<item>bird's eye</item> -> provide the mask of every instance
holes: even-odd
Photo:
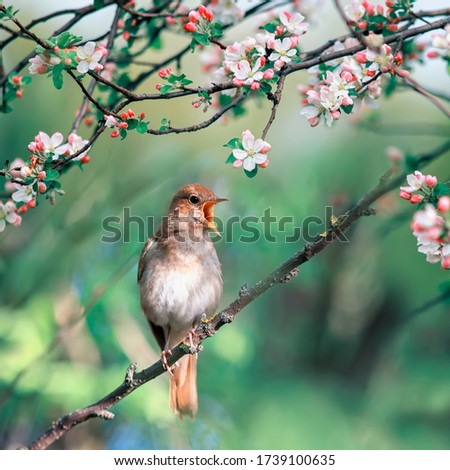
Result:
[[[189,198],[189,202],[194,205],[198,203],[199,201],[199,197],[195,195],[191,195]]]

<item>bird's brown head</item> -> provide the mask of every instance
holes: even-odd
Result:
[[[220,235],[214,222],[214,208],[217,203],[227,201],[227,199],[218,197],[207,187],[197,184],[189,184],[180,188],[172,199],[169,210],[169,215],[180,217],[185,217],[197,224]]]

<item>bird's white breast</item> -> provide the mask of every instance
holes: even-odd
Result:
[[[188,245],[171,239],[170,246],[163,246],[155,241],[149,248],[146,254],[145,267],[140,284],[141,294],[141,304],[145,314],[155,324],[164,327],[168,325],[175,330],[187,330],[195,323],[199,322],[204,313],[207,317],[212,315],[217,308],[222,291],[222,283],[220,265],[214,247],[211,242],[205,241]]]

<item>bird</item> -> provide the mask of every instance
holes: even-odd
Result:
[[[169,406],[181,418],[188,416],[194,418],[198,409],[197,383],[197,358],[195,354],[189,354],[182,357],[170,369],[167,358],[171,354],[171,349],[189,335],[191,343],[194,330],[203,317],[210,318],[217,310],[223,288],[221,267],[216,250],[210,236],[211,231],[220,235],[214,221],[214,206],[228,199],[216,197],[212,190],[199,184],[187,184],[179,189],[172,199],[166,216],[157,230],[146,242],[141,253],[138,265],[138,279],[141,307],[162,352],[161,357],[163,365],[170,374]]]

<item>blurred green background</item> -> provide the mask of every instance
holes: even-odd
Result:
[[[268,207],[276,217],[294,216],[298,227],[306,216],[325,217],[325,206],[333,205],[336,215],[371,188],[390,164],[384,149],[391,144],[413,154],[436,147],[449,134],[446,118],[423,98],[408,90],[380,103],[380,109],[341,119],[333,128],[311,128],[301,116],[297,83],[306,83],[307,73],[290,75],[277,119],[266,138],[272,145],[269,167],[252,180],[230,165],[223,165],[228,153],[222,145],[248,128],[259,135],[270,113],[270,102],[252,101],[243,117],[214,125],[200,133],[157,137],[132,134],[122,143],[103,135],[91,151],[91,162],[82,172],[75,167],[61,179],[66,194],[51,208],[45,201],[24,216],[21,228],[8,227],[0,236],[0,448],[11,448],[30,443],[58,417],[101,398],[122,382],[127,365],[136,361],[141,369],[156,361],[159,351],[140,310],[136,276],[137,261],[143,243],[134,224],[130,242],[102,243],[102,220],[108,216],[121,216],[125,206],[139,217],[164,215],[172,195],[182,184],[199,181],[230,201],[216,208],[216,215],[223,219],[233,216],[262,216]],[[336,243],[301,268],[300,275],[290,284],[275,287],[240,313],[235,322],[207,341],[199,359],[198,381],[200,408],[196,421],[180,421],[168,408],[168,381],[165,375],[143,386],[112,409],[117,417],[112,421],[91,420],[68,433],[51,448],[80,449],[448,449],[450,445],[450,307],[437,299],[449,274],[419,255],[408,224],[414,209],[392,193],[377,203],[378,216],[360,220],[350,233],[351,243]],[[14,114],[0,116],[1,161],[28,156],[27,145],[38,131],[67,133],[80,101],[78,90],[68,79],[62,91],[56,92],[45,77],[37,76],[21,101],[14,102]],[[242,284],[252,284],[303,246],[303,242],[287,243],[279,232],[276,244],[262,238],[253,244],[239,241],[243,229],[235,225],[232,239],[216,242],[224,273],[223,308],[235,298]],[[167,116],[175,127],[197,122],[206,117],[186,100],[143,104],[132,109],[145,112],[155,126]],[[303,43],[307,49],[345,31],[328,3]],[[422,83],[449,90],[443,62],[417,71]],[[31,49],[27,41],[7,50],[3,58],[7,68]],[[449,176],[448,155],[426,169],[444,182]],[[16,1],[24,18],[53,9],[55,2],[38,2],[46,11]],[[204,83],[197,56],[189,56],[184,64],[190,76]],[[243,25],[226,40],[238,40],[254,30]],[[166,36],[167,50],[176,50],[175,36]],[[58,24],[52,22],[37,31],[44,35]],[[91,130],[82,127],[80,134],[87,138]],[[156,61],[161,54],[149,53],[149,60]],[[425,2],[428,9],[443,2]],[[151,92],[154,82],[142,88]]]

